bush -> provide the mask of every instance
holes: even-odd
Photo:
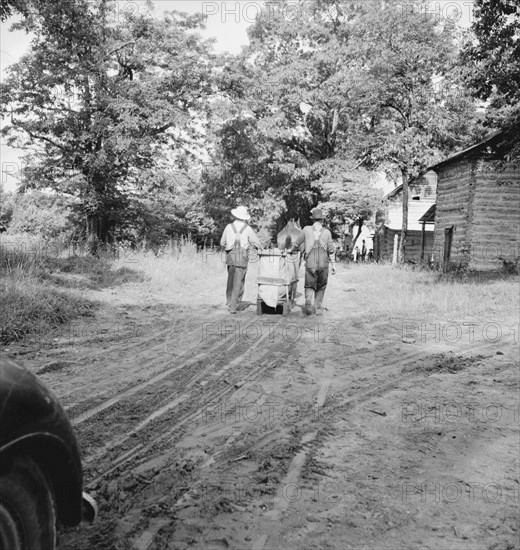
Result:
[[[89,311],[93,307],[93,303],[58,288],[49,278],[49,274],[57,271],[54,259],[40,254],[29,254],[19,249],[0,245],[0,273],[1,277],[0,292],[0,300],[2,304],[0,311],[0,343],[4,344],[30,336],[37,337],[77,316]]]
[[[10,201],[12,210],[7,229],[7,235],[26,233],[47,239],[70,236],[73,228],[70,219],[72,200],[64,196],[46,194],[41,192],[35,192],[28,194],[17,194],[11,196]]]

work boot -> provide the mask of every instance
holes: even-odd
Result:
[[[313,305],[312,305],[315,292],[314,289],[309,288],[305,288],[305,301],[304,312],[306,315],[310,315],[314,312],[313,309]]]
[[[322,304],[324,296],[325,290],[323,289],[321,290],[316,291],[315,298],[316,315],[321,315],[323,312]]]

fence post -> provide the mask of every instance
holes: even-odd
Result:
[[[393,256],[392,263],[393,265],[397,264],[398,247],[399,239],[399,235],[395,233],[394,237]]]

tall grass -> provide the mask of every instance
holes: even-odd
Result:
[[[437,317],[447,319],[476,318],[506,316],[517,316],[520,308],[519,276],[494,274],[477,274],[473,276],[444,276],[435,271],[420,270],[405,266],[397,267],[387,264],[362,264],[348,267],[347,283],[363,293],[362,302],[367,315],[393,317]]]
[[[49,279],[45,258],[37,254],[32,255],[0,245],[0,343],[6,344],[12,341],[20,340],[30,335],[40,337],[51,329],[70,320],[76,316],[90,311],[93,306],[92,302],[59,288],[56,283]]]
[[[179,239],[151,252],[144,242],[136,248],[123,245],[100,248],[99,257],[89,256],[85,247],[63,247],[35,241],[25,247],[0,241],[0,342],[6,343],[40,331],[47,331],[80,315],[90,314],[98,299],[105,299],[103,294],[90,292],[133,282],[127,292],[153,294],[156,300],[188,305],[218,305],[224,302],[226,273],[225,256],[216,249],[199,251],[194,243],[187,239]],[[387,264],[343,264],[338,267],[338,276],[331,280],[328,296],[336,301],[332,309],[349,316],[349,303],[362,313],[362,320],[456,320],[517,318],[520,305],[518,277],[502,275],[465,277],[443,276],[436,272],[404,267],[397,268]],[[256,263],[250,263],[245,292],[250,298],[256,294]],[[342,294],[349,290],[357,290],[355,295]],[[304,290],[301,280],[299,290]]]
[[[185,238],[177,240],[172,240],[165,246],[154,252],[141,247],[131,253],[125,253],[128,260],[127,266],[132,264],[146,276],[147,284],[152,291],[170,290],[174,291],[185,288],[195,288],[214,283],[215,278],[222,277],[226,270],[225,256],[216,249],[210,249],[198,251],[196,244]]]

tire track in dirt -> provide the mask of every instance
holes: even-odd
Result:
[[[259,520],[255,530],[250,535],[252,539],[252,550],[264,550],[269,539],[276,538],[281,532],[280,522],[283,514],[289,509],[291,502],[287,497],[286,492],[287,487],[297,486],[304,464],[315,450],[313,445],[320,429],[318,428],[310,432],[306,431],[301,438],[300,443],[301,450],[293,457],[285,477],[281,480],[274,499],[272,508],[266,511]],[[401,357],[381,367],[379,364],[353,371],[353,374],[369,374],[375,372],[381,373],[385,378],[392,377],[390,381],[383,383],[375,380],[376,386],[365,390],[355,392],[333,407],[339,410],[345,410],[356,406],[376,396],[381,395],[400,386],[404,379],[421,378],[425,373],[403,373],[403,368],[415,362],[426,355],[422,351],[408,353],[406,358]],[[325,377],[320,383],[316,402],[318,407],[323,409],[323,415],[327,417],[327,409],[325,405],[332,375],[334,371],[334,364],[330,362],[326,366]],[[457,353],[462,354],[471,352],[472,356],[490,349],[490,344],[484,343],[477,346],[464,346],[458,349]],[[401,369],[399,373],[394,372],[396,367]]]
[[[294,344],[283,341],[262,349],[269,332],[252,346],[243,341],[225,342],[212,341],[201,355],[210,361],[199,366],[195,360],[191,365],[194,371],[188,379],[181,376],[188,366],[176,370],[159,381],[179,375],[179,390],[166,399],[148,408],[146,414],[133,429],[140,433],[140,441],[130,449],[121,450],[111,463],[111,467],[101,472],[87,484],[94,489],[103,480],[118,479],[120,469],[131,475],[136,471],[143,473],[156,467],[163,454],[167,462],[180,454],[175,448],[184,427],[202,416],[205,405],[231,396],[238,391],[235,383],[244,380],[249,384],[259,379],[270,366],[269,356],[279,351],[294,353]],[[372,387],[352,393],[347,400],[357,397],[360,402],[386,390],[383,384],[385,377],[394,375],[395,371],[425,355],[423,350],[412,350],[401,353],[392,361],[383,364],[387,345],[383,344],[348,353],[347,359],[367,353],[372,355],[370,365],[356,368],[342,375],[344,380],[353,379],[374,374],[376,379],[367,383]],[[299,459],[290,473],[298,481],[301,468],[313,451],[313,442],[320,429],[318,425],[312,433],[314,437],[304,434],[301,440],[302,449],[306,451],[305,457]],[[210,466],[219,460],[219,456],[232,447],[242,431],[227,440],[225,447],[213,455],[200,467],[195,467],[187,479],[194,480],[200,475],[200,470]],[[208,384],[209,392],[202,392],[199,404],[194,390],[199,380],[217,381],[215,384]],[[220,361],[215,359],[216,350],[221,351],[223,361],[238,352],[234,359],[219,367]],[[168,421],[168,430],[161,429],[166,424],[154,425],[162,416]],[[154,536],[145,532],[135,534],[138,539],[141,534],[152,544]],[[142,403],[157,399],[157,394],[143,396]],[[200,405],[194,409],[192,405],[179,412],[179,405],[187,403]],[[132,508],[134,514],[138,514],[144,504],[140,503]],[[320,400],[322,409],[326,410],[327,393]],[[386,384],[397,385],[402,378],[395,377]],[[116,441],[113,450],[120,448],[123,442]],[[275,326],[279,327],[284,323],[282,318]],[[92,422],[96,417],[95,413],[87,421]],[[290,478],[284,480],[281,486],[290,482]],[[222,379],[229,373],[227,383]],[[109,516],[115,513],[110,508]],[[350,407],[352,403],[341,403]],[[139,396],[139,390],[132,395]],[[312,339],[312,332],[307,337]],[[146,386],[152,388],[153,384]]]
[[[140,356],[134,356],[133,360],[142,370],[142,365],[146,363],[146,370],[156,374],[144,381],[126,388],[114,396],[95,405],[78,414],[73,414],[73,407],[66,408],[67,412],[72,415],[71,423],[78,425],[116,404],[124,398],[132,396],[182,369],[193,365],[208,356],[209,352],[205,350],[193,356],[194,348],[200,348],[200,339],[191,340],[191,335],[200,334],[200,326],[188,333],[186,340],[186,335],[174,334],[177,339],[181,338],[186,342],[193,345],[180,356],[164,359],[164,355],[167,351],[168,341],[163,341],[153,348],[148,347],[144,352],[147,356],[152,355],[157,355],[156,360],[139,362]],[[204,347],[212,347],[210,351],[213,355],[222,356],[224,351],[228,352],[239,344],[238,339],[231,343],[225,340],[215,347],[215,341],[221,338],[219,334],[210,334],[204,343]],[[169,364],[174,360],[179,360],[186,356],[191,356],[181,363],[165,370],[160,370],[160,368]],[[149,342],[171,334],[171,331],[162,331],[157,335],[145,340]],[[124,352],[135,350],[135,346],[129,348],[125,347]],[[121,354],[121,346],[117,346],[117,352]],[[158,367],[160,371],[156,373]],[[104,379],[104,384],[108,383]],[[78,408],[76,404],[74,408]]]
[[[161,434],[143,450],[147,454],[132,464],[130,469],[134,472],[138,470],[141,476],[149,470],[155,469],[152,478],[147,477],[147,484],[153,484],[153,478],[164,470],[168,470],[168,487],[171,494],[175,494],[179,489],[179,484],[175,482],[177,475],[176,468],[171,469],[172,456],[170,451],[174,450],[174,455],[179,456],[179,450],[175,448],[176,439],[174,434],[185,424],[202,415],[205,404],[200,408],[183,417],[169,432]],[[238,369],[234,375],[234,379],[242,380],[245,367],[248,370],[247,382],[253,382],[272,366],[271,361],[265,361],[265,357],[270,354],[274,354],[281,349],[286,349],[286,343],[279,343],[275,347],[265,350],[259,350],[253,359],[257,366],[252,368],[250,364]],[[150,548],[158,531],[161,527],[171,523],[171,518],[155,518],[144,531],[132,532],[133,548]],[[214,391],[208,397],[214,400],[217,396],[224,397],[239,390],[235,386],[228,386],[218,391]],[[145,508],[149,503],[146,496],[142,496],[138,507],[132,509],[132,513],[139,517],[140,511]],[[238,366],[242,357],[238,356],[219,372],[220,376],[231,369]],[[208,466],[211,462],[211,456],[209,461],[190,472],[190,478],[198,476],[201,468]],[[153,443],[163,440],[166,440],[167,449],[156,447]],[[125,455],[122,459],[126,461],[138,457]],[[187,479],[181,475],[182,485],[186,485]],[[178,494],[178,500],[182,499],[183,494]],[[141,541],[146,541],[145,546],[141,545]],[[246,354],[252,350],[244,351]],[[129,472],[127,467],[124,472]]]
[[[133,429],[111,441],[105,444],[103,451],[108,451],[107,447],[116,447],[121,445],[130,438],[134,436],[152,421],[174,408],[179,404],[188,400],[193,400],[193,396],[186,394],[186,390],[189,389],[215,366],[215,362],[210,362],[210,364],[192,377],[182,388],[179,392],[175,392],[173,400],[167,402],[158,409],[154,410]],[[149,445],[155,444],[164,439],[169,439],[182,427],[200,417],[208,404],[230,396],[235,392],[232,382],[228,382],[222,389],[216,388],[208,394],[204,394],[204,400],[200,408],[178,419],[174,426],[157,438],[153,439]],[[265,333],[264,337],[248,348],[217,372],[211,374],[216,377],[220,377],[228,371],[240,364],[245,356],[253,351],[263,343],[269,334]],[[247,373],[246,382],[252,382],[257,379],[269,365],[259,365]],[[113,460],[112,466],[116,467],[132,458],[132,453],[128,451]],[[255,362],[263,361],[266,356],[274,352],[272,347],[254,358]],[[98,460],[105,453],[101,452],[88,457],[83,461],[87,464]],[[234,373],[233,378],[242,381],[242,370]],[[279,343],[278,349],[287,350],[287,342]],[[143,448],[143,444],[138,444],[133,448],[137,451]],[[280,320],[275,326],[279,327],[284,324],[284,320]],[[226,351],[231,351],[238,343],[238,341]],[[99,412],[94,407],[93,414]],[[358,353],[363,354],[366,350],[362,350]],[[144,383],[140,386],[144,387],[148,383]],[[351,352],[351,356],[358,355]],[[134,401],[133,406],[139,403]],[[164,378],[158,375],[156,378]],[[132,394],[137,393],[132,390]]]
[[[163,399],[159,402],[160,408],[147,407],[152,410],[137,425],[125,433],[105,442],[101,449],[85,458],[83,462],[87,465],[102,458],[103,455],[117,447],[122,445],[129,439],[135,436],[152,422],[173,409],[178,405],[194,397],[187,394],[186,390],[192,388],[195,384],[203,379],[205,375],[209,374],[218,362],[214,360],[201,370],[196,370],[196,372],[182,388],[182,391],[176,391],[167,398]],[[173,372],[162,373],[154,378],[161,380],[184,367],[187,365],[181,365],[176,369],[169,369]],[[141,400],[136,402],[138,405],[151,399],[157,400],[158,395],[154,393],[152,396],[146,396]],[[147,387],[152,380],[142,384],[143,387]],[[197,367],[195,359],[192,366]],[[100,411],[94,410],[92,416]],[[130,395],[134,395],[136,392],[132,391]],[[137,391],[141,389],[137,387]],[[131,406],[135,406],[134,402]]]
[[[165,440],[171,441],[171,437],[187,423],[200,416],[208,402],[218,400],[236,391],[233,382],[241,379],[244,367],[232,373],[232,381],[222,388],[211,391],[205,396],[205,403],[194,411],[190,410],[187,414],[181,416],[169,430],[162,432],[147,442],[146,447],[141,443],[113,460],[111,468],[100,475],[90,482],[88,486],[97,484],[103,478],[127,462],[136,458],[141,453]],[[125,435],[123,440],[118,441],[118,445],[127,440],[148,425],[151,421],[172,410],[182,401],[187,401],[191,397],[185,394],[186,390],[190,388],[205,375],[210,373],[211,368],[217,363],[211,360],[207,367],[190,379],[182,389],[182,395],[158,409],[156,409],[143,420],[132,431]],[[244,351],[240,351],[239,355],[213,375],[220,377],[227,372],[243,363],[246,356],[251,363],[262,361],[273,349],[263,349],[257,357],[251,357],[255,352],[268,337],[271,333],[267,332],[252,345],[248,345]],[[255,380],[268,366],[261,364],[248,372],[248,380]],[[236,341],[232,346],[227,348],[228,352],[240,345],[241,341]],[[203,356],[207,356],[211,352],[204,352]],[[281,319],[275,326],[282,325]],[[227,344],[223,343],[219,348]],[[210,350],[214,356],[214,350]]]
[[[129,391],[128,382],[138,378],[141,383],[143,372],[152,377],[159,374],[173,362],[181,360],[193,353],[194,349],[207,347],[218,338],[218,334],[201,334],[202,322],[197,322],[195,327],[190,330],[182,330],[183,324],[171,326],[167,329],[161,329],[145,337],[137,336],[116,342],[100,351],[92,353],[91,349],[74,359],[69,366],[78,373],[76,382],[68,377],[64,380],[53,380],[53,386],[62,400],[74,402],[64,408],[72,417],[73,423],[80,423],[84,420],[83,415],[87,417],[98,408],[102,411],[105,407],[104,402],[91,404],[85,411],[81,410],[83,404],[94,399],[92,395],[105,393],[108,386],[115,392]],[[220,314],[207,317],[207,323],[216,323],[222,321],[224,317]],[[89,378],[88,383],[89,396],[85,399],[85,377]],[[59,391],[62,382],[68,391]],[[81,348],[82,342],[75,341],[76,347]],[[126,387],[120,388],[123,381],[126,381]]]
[[[74,426],[78,425],[116,404],[123,399],[134,395],[148,387],[161,381],[186,367],[194,364],[206,356],[206,352],[202,352],[171,368],[165,370],[143,382],[132,386],[126,390],[119,393],[115,396],[102,402],[95,406],[74,417],[71,421]],[[165,362],[162,359],[159,363],[164,366]]]
[[[284,488],[298,480],[299,476],[299,472],[306,461],[308,453],[312,449],[311,444],[318,433],[318,428],[310,433],[304,433],[299,446],[302,450],[298,452],[291,463],[286,477],[282,482],[274,501],[279,505],[278,513],[275,507],[272,520],[276,523],[278,517],[286,508],[287,502],[283,497]],[[326,400],[328,389],[331,383],[334,366],[332,361],[327,361],[325,371],[321,375],[316,402],[319,407],[323,407]],[[227,440],[224,447],[219,450],[218,455],[226,455],[226,448],[231,448],[236,440],[241,436],[242,430]],[[182,494],[175,504],[176,507],[182,507],[188,505],[191,489]],[[407,354],[407,362],[412,362],[422,355],[422,352],[414,352]],[[201,468],[199,471],[217,462],[219,456],[211,456]],[[377,370],[379,366],[372,366],[361,369],[356,369],[355,374],[357,375],[362,370],[364,375],[369,371]],[[275,440],[280,434],[280,430],[275,430],[269,434],[269,441]],[[267,533],[272,532],[272,525],[267,526]],[[397,366],[403,363],[399,360],[393,362]],[[256,446],[261,442],[257,441],[253,444]],[[243,450],[246,456],[248,454],[247,450]],[[265,393],[260,400],[266,397]],[[359,354],[364,354],[363,349]],[[303,426],[307,428],[310,426]]]
[[[241,339],[230,340],[212,332],[211,341],[204,342],[208,349],[193,356],[179,364],[165,370],[161,370],[156,374],[143,382],[128,387],[114,396],[94,405],[78,414],[72,414],[72,424],[78,425],[115,405],[125,398],[134,396],[150,386],[155,385],[185,368],[192,366],[203,359],[207,359],[210,355],[217,358],[211,361],[209,365],[186,384],[186,388],[190,387],[222,358],[229,356],[230,352],[241,343]],[[162,353],[156,353],[163,351],[160,347],[166,344],[162,343],[154,348],[145,350],[147,354],[158,355],[158,359],[146,363],[147,370],[155,372],[157,366],[164,366],[171,363],[172,359],[163,360]],[[268,335],[271,339],[273,329],[279,327],[284,323],[283,319],[277,323],[270,323],[270,330],[247,349],[252,350],[265,341]],[[215,376],[219,376],[237,364],[232,361],[228,366],[215,373]],[[247,327],[254,327],[263,323],[259,321],[248,323]],[[189,333],[190,336],[200,331],[200,327]],[[181,357],[188,355],[194,350],[190,348]],[[194,340],[194,346],[199,347],[199,340]],[[133,404],[138,406],[139,400],[134,400]],[[67,412],[74,413],[70,406]],[[286,325],[294,325],[294,323],[285,323]],[[159,336],[165,335],[162,331]],[[219,336],[222,341],[218,343]],[[147,341],[154,339],[149,337]],[[157,399],[157,393],[153,397]],[[142,399],[147,400],[146,396]],[[225,319],[220,321],[224,323]]]

